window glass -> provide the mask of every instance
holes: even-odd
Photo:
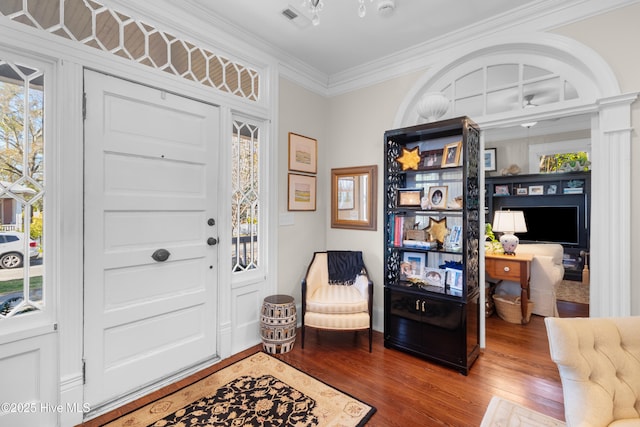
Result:
[[[27,312],[40,310],[44,307],[43,294],[43,260],[42,256],[44,201],[44,77],[39,70],[0,59],[0,233],[5,241],[0,244],[0,318],[12,317]]]
[[[260,168],[259,148],[260,136],[259,128],[251,124],[236,120],[233,123],[232,152],[232,272],[239,272],[256,269],[260,264],[258,249],[260,202],[259,204],[260,188],[259,176]]]

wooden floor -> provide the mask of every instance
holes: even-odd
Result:
[[[373,353],[368,353],[368,344],[365,333],[337,333],[308,331],[304,350],[297,341],[293,351],[276,357],[325,382],[377,408],[376,413],[366,426],[478,426],[493,394],[505,398],[564,421],[562,388],[556,365],[551,361],[543,317],[533,315],[529,325],[510,324],[494,315],[487,319],[486,347],[466,377],[455,371],[399,351],[384,348],[382,333],[374,333]],[[221,362],[187,379],[165,388],[151,395],[83,424],[88,427],[99,426],[147,403],[178,389],[261,349],[258,345]],[[559,302],[560,317],[588,316],[588,305]]]

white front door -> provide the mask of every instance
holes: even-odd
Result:
[[[219,139],[219,111],[217,107],[87,70],[85,76],[86,105],[84,195],[85,212],[84,263],[84,323],[85,401],[94,409],[216,356],[217,244],[216,210],[217,158]]]

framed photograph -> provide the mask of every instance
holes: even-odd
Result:
[[[529,195],[543,195],[544,193],[544,186],[542,185],[530,185],[528,189]]]
[[[354,192],[355,186],[355,177],[343,177],[337,181],[338,186],[337,193],[337,198],[338,210],[350,210],[354,209],[355,203],[355,196]]]
[[[445,145],[443,150],[443,154],[441,166],[442,168],[453,167],[459,166],[461,156],[462,146],[461,140],[456,142],[450,143]]]
[[[398,193],[397,202],[398,207],[420,207],[422,198],[424,193],[422,188],[411,188],[409,189],[397,189]]]
[[[462,270],[455,269],[451,268],[446,268],[446,284],[449,288],[457,290],[462,290],[463,284],[463,274]]]
[[[509,185],[495,185],[494,188],[494,195],[500,196],[505,195],[510,195]]]
[[[484,169],[486,172],[495,171],[497,170],[496,161],[496,148],[490,148],[484,150]]]
[[[448,186],[430,186],[428,195],[429,205],[429,209],[446,209],[447,205],[448,195]]]
[[[307,175],[293,174],[289,173],[288,176],[288,211],[316,211],[316,177]]]
[[[546,194],[556,194],[557,192],[557,185],[555,184],[549,184],[547,188]]]
[[[424,279],[427,284],[433,286],[441,287],[445,287],[445,278],[446,274],[444,269],[425,267],[424,272]]]
[[[519,187],[517,188],[516,189],[516,195],[527,195],[528,193],[528,189],[525,187]]]
[[[411,278],[418,278],[422,279],[425,266],[426,266],[426,254],[422,253],[412,252],[403,252],[403,262],[401,266],[401,277],[406,279]]]
[[[435,169],[439,169],[442,165],[443,149],[438,149],[434,150],[430,150],[421,152],[421,157],[422,159],[421,164],[419,169],[424,170]]]
[[[312,138],[289,132],[288,136],[289,140],[289,170],[314,174],[317,173],[317,140]]]

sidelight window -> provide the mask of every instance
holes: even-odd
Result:
[[[44,195],[44,72],[31,67],[0,59],[0,320],[30,312],[43,310],[44,304],[44,286],[42,249],[43,245],[43,220],[45,212]]]
[[[252,270],[258,268],[260,264],[258,239],[261,224],[259,220],[260,206],[260,181],[259,177],[260,167],[260,127],[240,120],[233,120],[232,168],[232,271],[237,272]]]

